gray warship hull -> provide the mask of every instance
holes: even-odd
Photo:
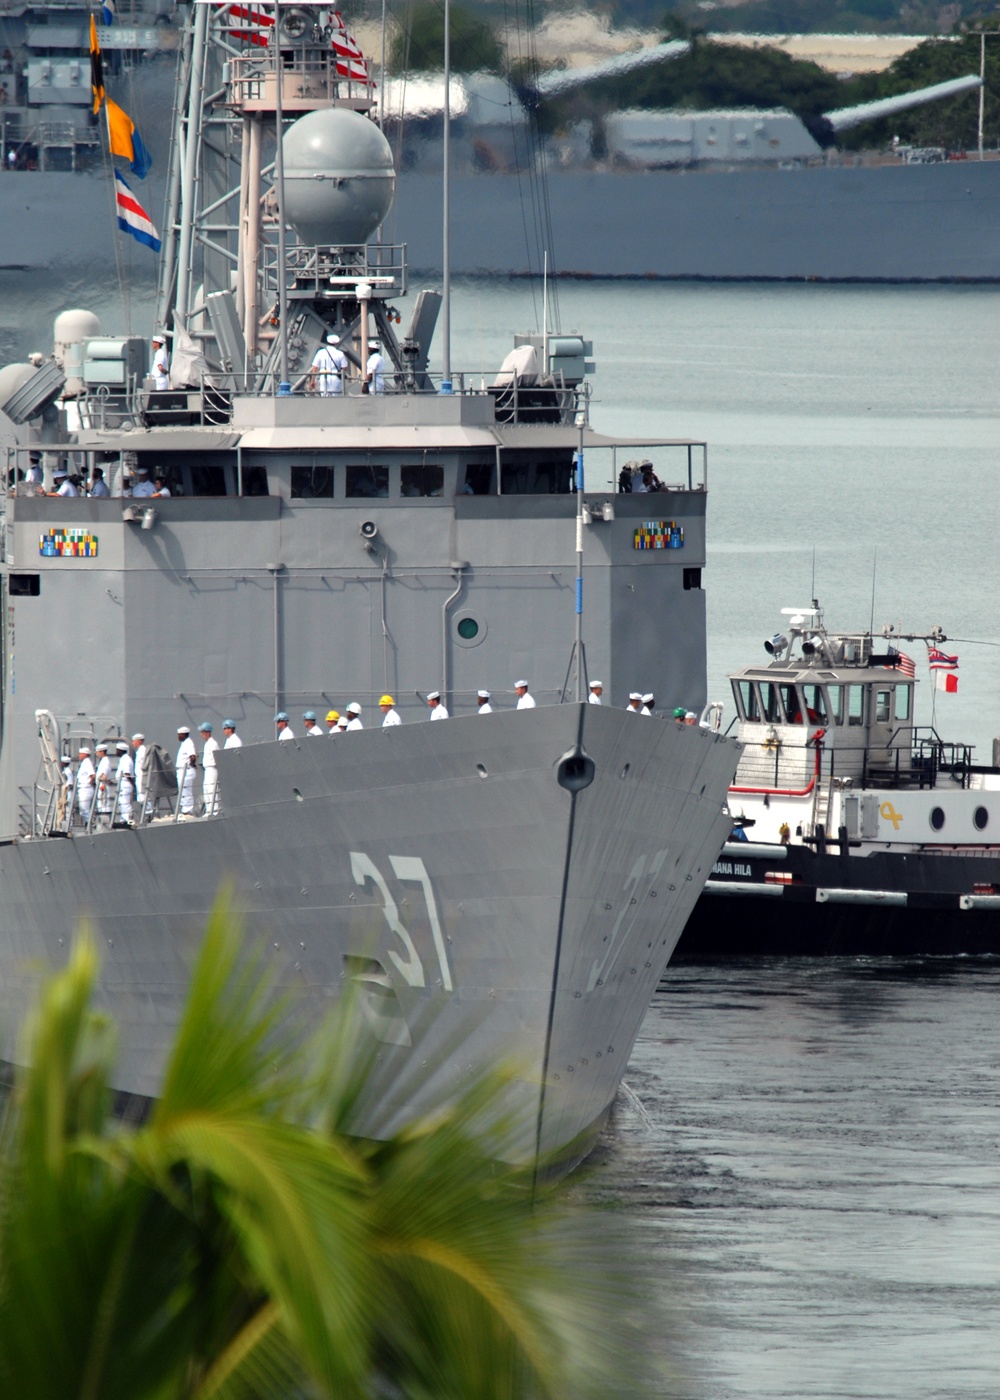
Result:
[[[567,276],[731,280],[912,281],[1000,281],[1000,161],[969,161],[931,165],[674,172],[551,171],[547,177],[554,266]],[[0,261],[5,268],[51,269],[79,264],[114,267],[117,234],[105,184],[96,175],[10,171],[0,177]],[[531,198],[530,179],[513,174],[455,174],[452,180],[452,263],[454,272],[469,275],[522,275],[540,270],[540,255],[525,243],[525,209]],[[411,266],[429,271],[441,267],[440,174],[404,171],[398,178],[395,220],[407,239]],[[154,171],[150,189],[141,191],[156,222],[162,212],[162,188]],[[66,247],[65,209],[74,209],[74,239]]]
[[[231,880],[249,939],[262,948],[272,975],[314,1021],[346,985],[356,985],[380,1047],[378,1130],[390,1130],[483,1067],[508,1061],[518,1072],[511,1105],[519,1124],[518,1153],[576,1160],[586,1153],[607,1115],[649,1001],[730,825],[721,799],[735,767],[735,747],[710,731],[639,720],[620,710],[569,704],[340,737],[251,746],[219,755],[224,816],[58,840],[25,840],[0,846],[0,1014],[6,1032],[16,1023],[43,964],[63,962],[80,917],[91,919],[101,952],[100,998],[122,1028],[119,1089],[155,1096],[202,928],[221,881]],[[560,758],[579,746],[594,760],[594,781],[576,793],[561,785]]]

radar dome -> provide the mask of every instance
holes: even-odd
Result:
[[[371,120],[349,109],[337,108],[313,111],[292,124],[283,137],[285,216],[305,244],[338,246],[365,243],[382,223],[392,204],[395,180],[392,152],[386,137]]]

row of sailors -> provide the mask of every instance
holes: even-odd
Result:
[[[326,729],[321,728],[316,712],[310,709],[303,712],[302,718],[306,736],[331,736],[350,731],[363,729],[362,708],[357,702],[351,702],[343,714],[332,708],[325,716]],[[655,705],[654,693],[630,692],[627,711],[645,716],[652,716]],[[384,694],[378,702],[383,716],[381,728],[389,728],[403,723],[391,694]],[[450,715],[437,690],[428,693],[426,698],[431,721],[448,719]],[[274,718],[278,740],[294,740],[296,736],[287,712],[279,711]],[[525,679],[515,681],[518,710],[534,708],[537,704]],[[493,714],[490,690],[480,689],[477,693],[477,714]],[[603,685],[599,679],[589,682],[589,704],[602,705]],[[679,707],[673,711],[673,717],[680,723],[693,724],[696,719],[694,713]]]
[[[89,826],[95,802],[97,817],[131,822],[135,806],[141,811],[146,800],[147,761],[150,751],[143,732],[136,732],[129,743],[104,741],[95,745],[96,765],[87,745],[78,750],[79,765],[74,778],[70,756],[61,758],[63,785],[56,817],[64,824],[75,788],[75,805],[80,822]],[[220,747],[231,749],[243,746],[234,719],[223,719],[223,744],[214,738],[212,722],[205,720],[198,729],[201,740],[202,799],[204,815],[214,815],[219,811],[218,774],[215,756]],[[178,747],[175,763],[180,814],[193,817],[199,758],[189,726],[183,724],[177,727]],[[306,736],[323,736],[363,729],[361,705],[352,701],[343,715],[332,709],[325,716],[326,730],[321,728],[315,711],[307,710],[302,713]],[[653,693],[630,692],[627,712],[651,717],[656,702]],[[390,693],[380,697],[383,729],[403,723]],[[451,717],[437,690],[426,695],[432,722]],[[535,708],[536,702],[525,679],[515,681],[518,710]],[[278,740],[294,740],[287,712],[281,711],[275,717]],[[490,690],[477,691],[477,713],[493,713]],[[602,705],[603,682],[594,680],[589,683],[589,704]],[[695,724],[696,714],[678,706],[672,713],[677,724]]]

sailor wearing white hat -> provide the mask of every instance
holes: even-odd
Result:
[[[603,683],[599,680],[592,680],[589,684],[589,690],[588,703],[596,705],[602,705]]]
[[[447,708],[443,705],[439,691],[434,690],[428,693],[427,698],[427,702],[431,711],[430,718],[432,721],[448,719],[450,717]]]
[[[627,711],[636,714],[641,714],[641,708],[642,700],[639,692],[629,692]]]
[[[518,710],[536,708],[536,702],[533,696],[529,692],[528,684],[527,680],[522,679],[515,681],[515,690],[518,696],[517,707]]]
[[[135,469],[135,477],[132,487],[132,497],[137,498],[152,497],[155,493],[155,485],[149,478],[149,467],[138,465]]]
[[[126,741],[118,741],[115,746],[118,759],[115,775],[115,781],[118,791],[118,819],[124,822],[130,822],[132,818],[133,804],[135,793],[135,777],[134,764],[129,745]]]
[[[311,364],[311,388],[322,396],[343,396],[343,376],[346,372],[348,361],[345,353],[339,349],[340,336],[331,332],[326,337],[326,343],[318,349]]]
[[[364,726],[361,720],[362,708],[358,702],[351,702],[347,708],[347,712],[348,722],[345,727],[346,731],[362,730]]]
[[[640,713],[645,716],[651,716],[655,703],[654,694],[650,692],[642,695],[641,700],[641,708]]]
[[[350,716],[346,712],[339,717],[336,726],[336,732],[343,733],[347,731],[349,727],[350,721]],[[364,728],[359,722],[358,727]]]
[[[169,361],[166,346],[165,337],[161,334],[157,334],[152,337],[152,360],[149,374],[154,380],[154,388],[158,391],[165,391],[169,389]]]
[[[384,361],[381,351],[380,342],[376,339],[370,339],[369,344],[369,351],[364,382],[369,394],[384,394],[385,390],[384,371]]]
[[[89,820],[91,809],[93,804],[96,786],[96,774],[89,747],[82,746],[78,752],[80,761],[77,773],[77,808],[82,822],[86,825]]]
[[[98,760],[96,770],[97,809],[99,817],[110,818],[114,808],[114,783],[108,743],[103,741],[95,745],[95,754]]]
[[[492,707],[490,703],[491,696],[489,691],[485,689],[480,689],[477,693],[477,713],[482,714],[488,714],[493,713]]]
[[[148,751],[148,747],[145,742],[145,735],[141,732],[136,732],[130,737],[133,751],[134,770],[136,790],[136,800],[141,806],[145,800],[146,766]]]
[[[39,494],[53,495],[63,497],[77,497],[79,493],[77,488],[69,478],[65,467],[57,466],[53,471],[53,490],[48,492],[40,491]]]
[[[180,814],[185,815],[194,815],[194,791],[197,766],[197,754],[194,742],[190,736],[190,728],[186,725],[180,725],[176,731],[180,742],[175,761],[175,768],[179,791]]]
[[[61,768],[61,780],[62,784],[57,803],[57,822],[60,827],[64,826],[74,780],[72,768],[72,758],[68,755],[63,755],[60,760]]]
[[[207,816],[216,815],[218,808],[218,774],[215,754],[220,746],[213,736],[213,724],[206,719],[199,725],[199,732],[203,741],[202,761],[203,773],[203,814]]]

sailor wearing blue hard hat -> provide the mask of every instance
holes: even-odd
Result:
[[[324,737],[324,730],[318,725],[316,712],[310,709],[303,712],[303,720],[306,726],[306,732],[307,736],[320,737]]]
[[[213,736],[213,724],[206,719],[199,726],[199,732],[203,740],[202,764],[203,768],[203,793],[204,815],[209,816],[216,815],[218,810],[218,774],[215,755],[220,746]]]
[[[287,712],[279,711],[275,717],[274,722],[277,727],[277,738],[280,740],[291,740],[295,738],[294,734],[289,725]]]

